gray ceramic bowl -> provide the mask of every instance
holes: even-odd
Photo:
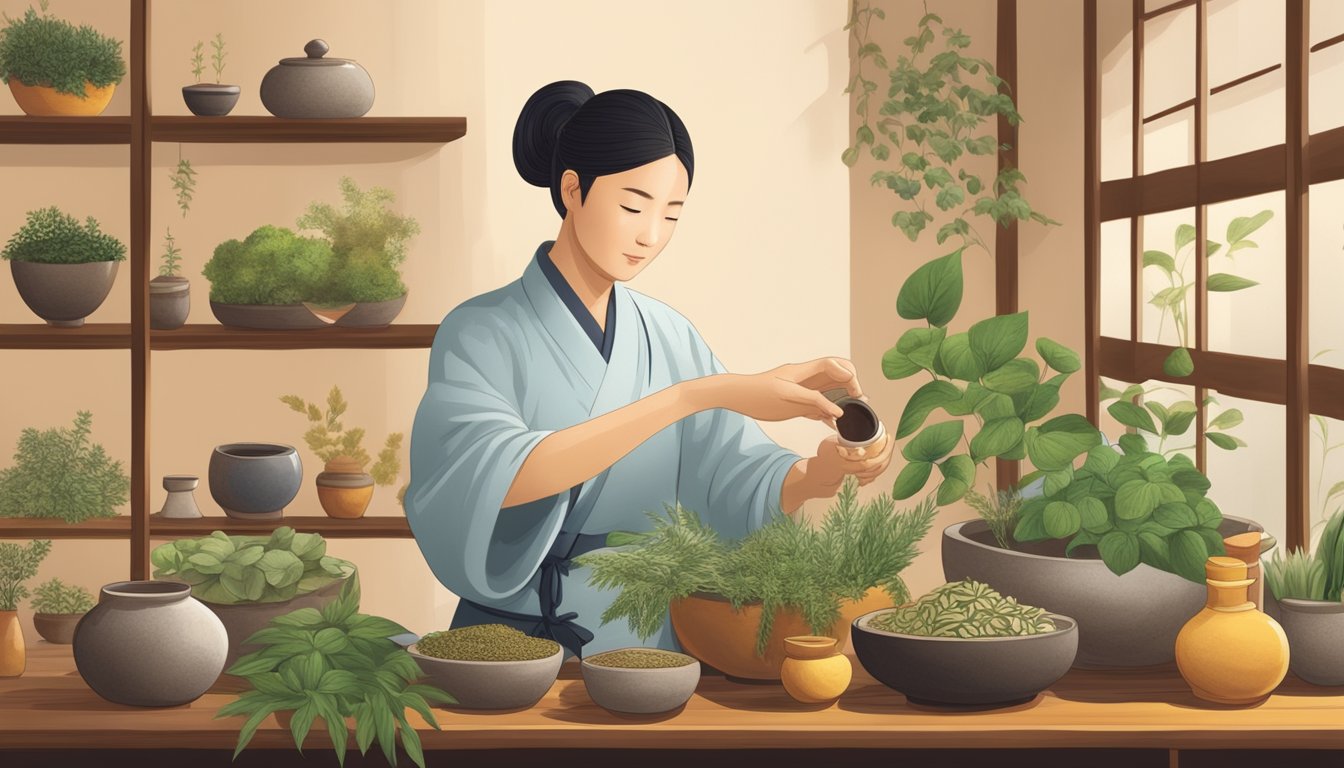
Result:
[[[273,305],[248,305],[226,304],[210,301],[210,307],[217,320],[223,325],[233,327],[267,330],[293,330],[322,328],[328,326],[328,322],[317,316],[303,304]]]
[[[1293,674],[1312,684],[1326,686],[1344,686],[1344,603],[1286,598],[1278,602],[1279,618],[1290,645],[1290,667]]]
[[[228,516],[241,519],[282,519],[284,507],[294,499],[300,488],[302,480],[302,465],[296,450],[292,446],[266,443],[235,443],[216,446],[211,455],[208,475],[211,495]]]
[[[1057,628],[1054,632],[1028,636],[968,639],[914,636],[887,632],[868,627],[870,620],[893,609],[884,609],[866,614],[854,621],[852,640],[857,657],[867,671],[885,685],[903,694],[913,703],[925,705],[989,707],[1010,705],[1029,701],[1063,676],[1073,663],[1078,647],[1077,624],[1071,618],[1049,613]]]
[[[15,261],[10,262],[13,279],[21,298],[34,313],[54,327],[78,327],[83,325],[85,318],[99,308],[113,287],[119,262],[107,261],[76,264],[55,264]]]
[[[650,714],[668,712],[684,705],[695,691],[701,676],[701,663],[692,659],[691,663],[678,667],[647,669],[636,669],[600,666],[585,658],[581,664],[581,671],[588,694],[600,706],[612,712],[635,714]]]
[[[564,656],[564,648],[558,648],[555,654],[543,659],[523,661],[466,661],[439,659],[418,653],[416,644],[407,649],[416,660],[428,683],[445,691],[454,697],[458,703],[447,706],[471,709],[511,710],[528,708],[536,704],[550,689],[557,679]]]
[[[1183,625],[1206,605],[1207,587],[1144,564],[1118,577],[1096,556],[1096,547],[1080,547],[1073,557],[1064,557],[1064,540],[1051,540],[1017,545],[1012,551],[1000,548],[982,519],[955,524],[945,529],[942,538],[943,571],[948,583],[972,578],[1024,603],[1075,618],[1079,628],[1078,667],[1133,667],[1174,662],[1176,637]],[[1225,517],[1219,530],[1222,537],[1263,528],[1250,520]]]

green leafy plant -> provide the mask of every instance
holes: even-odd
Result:
[[[311,593],[349,576],[354,572],[354,565],[348,561],[326,555],[326,541],[317,533],[297,533],[288,526],[275,529],[269,536],[230,536],[219,530],[203,538],[176,540],[156,547],[151,554],[155,577],[181,581],[191,585],[193,597],[205,602],[223,605],[280,602]]]
[[[1319,463],[1316,475],[1318,480],[1317,487],[1317,493],[1320,509],[1320,522],[1317,527],[1326,523],[1327,517],[1327,511],[1332,501],[1344,494],[1344,480],[1337,481],[1327,489],[1323,486],[1327,472],[1327,463],[1331,453],[1344,447],[1344,441],[1336,443],[1331,443],[1330,429],[1328,420],[1318,415],[1312,415],[1312,437],[1320,443]]]
[[[325,203],[313,203],[297,223],[299,230],[321,230],[330,241],[333,254],[331,269],[319,291],[312,298],[325,303],[372,302],[396,299],[407,292],[398,269],[405,259],[408,240],[420,232],[418,223],[411,217],[399,215],[388,207],[396,198],[390,190],[376,186],[362,191],[349,177],[342,177],[340,186],[345,205],[342,210]]]
[[[1005,83],[987,60],[964,55],[972,40],[959,29],[947,27],[938,15],[926,11],[913,34],[903,40],[904,48],[891,67],[880,46],[868,38],[872,19],[885,19],[884,10],[853,0],[847,26],[854,49],[854,72],[845,93],[857,93],[856,110],[861,120],[853,143],[840,156],[845,165],[855,166],[865,146],[876,162],[892,161],[892,168],[873,172],[871,183],[885,186],[908,205],[894,214],[891,222],[913,242],[942,215],[952,217],[937,229],[938,244],[958,236],[963,246],[986,246],[972,224],[973,216],[987,216],[1001,225],[1030,220],[1045,224],[1058,223],[1032,208],[1019,189],[1026,179],[1019,169],[1007,166],[988,183],[957,164],[966,156],[993,156],[1012,147],[997,140],[990,120],[1002,116],[1014,127],[1022,121]],[[887,81],[885,98],[878,95],[880,119],[873,123],[870,100],[881,86],[864,75],[865,64],[872,64]],[[935,52],[934,42],[941,36],[943,50]],[[931,195],[935,214],[922,198]]]
[[[42,15],[30,6],[21,18],[15,19],[3,14],[7,25],[0,33],[0,79],[7,83],[13,79],[30,86],[47,86],[59,91],[85,98],[86,81],[99,88],[121,82],[127,71],[121,55],[121,43],[87,25],[75,26],[68,22],[47,14],[48,2],[41,0]]]
[[[234,758],[249,744],[261,722],[273,713],[293,712],[289,728],[299,751],[316,720],[324,721],[339,763],[343,766],[349,735],[346,717],[354,717],[356,744],[363,755],[376,740],[390,765],[397,764],[396,747],[398,732],[407,754],[421,768],[425,766],[421,741],[404,713],[408,707],[416,712],[434,729],[440,729],[430,705],[457,703],[449,694],[431,686],[415,684],[422,672],[408,652],[388,638],[408,631],[404,627],[384,618],[358,613],[360,594],[357,575],[346,582],[339,597],[321,609],[304,608],[276,618],[245,642],[265,647],[240,659],[226,672],[246,678],[251,688],[221,709],[216,717],[248,716],[241,728]]]
[[[651,514],[652,531],[614,536],[607,543],[620,549],[583,555],[575,562],[591,569],[590,583],[600,588],[622,590],[601,617],[604,624],[624,618],[632,631],[647,639],[660,629],[672,602],[700,591],[722,595],[739,611],[747,603],[760,602],[763,610],[756,640],[757,654],[765,651],[777,610],[795,610],[817,634],[827,633],[839,617],[842,599],[859,600],[870,588],[881,587],[898,603],[909,601],[909,593],[899,573],[918,555],[917,545],[931,526],[935,510],[928,501],[909,511],[895,512],[893,500],[884,494],[864,505],[857,501],[857,481],[849,477],[820,528],[814,528],[781,514],[737,542],[726,542],[694,513],[678,506],[661,515]]]
[[[1339,602],[1344,598],[1344,509],[1339,509],[1328,519],[1313,556],[1299,548],[1283,558],[1277,550],[1271,560],[1262,563],[1266,582],[1275,598],[1281,600],[1287,598],[1322,601]]]
[[[203,42],[198,41],[193,47],[192,66],[192,71],[196,82],[199,83],[205,68],[203,50],[204,46]]]
[[[54,578],[35,587],[31,605],[35,613],[50,614],[82,614],[92,609],[94,605],[93,595],[86,589],[76,585],[67,585],[58,578]]]
[[[0,517],[25,517],[59,519],[72,524],[95,518],[115,517],[117,507],[128,502],[131,479],[122,471],[121,462],[110,460],[101,445],[91,443],[92,413],[79,411],[71,428],[54,428],[40,431],[35,428],[26,428],[20,435],[14,456],[14,466],[0,470]]]
[[[301,237],[288,229],[265,225],[256,230],[243,241],[229,240],[216,247],[212,257],[204,266],[203,273],[211,283],[210,300],[226,304],[273,305],[292,304],[310,300],[317,294],[330,269],[332,257],[331,245],[318,238]]]
[[[171,233],[171,229],[167,229],[164,242],[164,250],[161,258],[163,263],[159,270],[159,276],[172,277],[178,276],[180,269],[180,250],[175,244],[175,239]]]
[[[83,226],[74,218],[52,206],[28,212],[25,224],[12,236],[0,254],[0,258],[8,260],[52,264],[76,264],[125,260],[126,246],[115,238],[102,232],[93,216],[87,217]]]
[[[22,600],[28,597],[29,593],[24,583],[36,575],[38,568],[49,552],[52,544],[51,540],[33,540],[26,547],[10,542],[0,542],[0,611],[15,611]]]
[[[296,412],[306,415],[311,425],[304,438],[310,449],[326,463],[340,457],[355,459],[363,469],[373,460],[361,444],[366,430],[356,427],[347,429],[340,420],[348,406],[339,388],[334,385],[328,396],[326,413],[315,403],[308,403],[296,395],[285,395],[279,399]],[[403,439],[403,433],[391,433],[387,438],[386,442],[370,472],[376,483],[380,485],[388,485],[394,482],[400,473],[400,463],[398,455]]]
[[[225,44],[222,33],[217,33],[211,43],[212,49],[212,67],[216,77],[216,83],[222,83],[222,76],[225,66],[226,53]]]
[[[1102,404],[1115,400],[1108,408],[1108,413],[1123,425],[1149,434],[1158,439],[1157,452],[1165,456],[1177,452],[1194,450],[1194,443],[1165,447],[1168,439],[1189,434],[1193,438],[1191,427],[1198,411],[1193,400],[1185,399],[1166,404],[1151,399],[1152,395],[1164,390],[1181,393],[1181,390],[1160,385],[1146,387],[1138,384],[1131,385],[1122,391],[1103,383],[1100,387],[1100,400]],[[1208,441],[1223,450],[1234,450],[1248,445],[1243,439],[1229,432],[1243,423],[1244,415],[1240,409],[1230,408],[1215,412],[1213,406],[1219,405],[1217,398],[1210,394],[1205,394],[1204,401],[1206,416],[1205,437]]]
[[[968,490],[964,498],[969,506],[976,511],[986,523],[1001,548],[1012,549],[1013,542],[1012,533],[1017,524],[1023,502],[1020,493],[1015,489],[995,491],[993,487],[989,486],[986,494],[981,494],[973,489]]]
[[[190,161],[181,156],[181,148],[179,144],[179,158],[177,166],[170,176],[170,181],[177,197],[178,206],[185,218],[190,208],[196,188],[196,173]]]

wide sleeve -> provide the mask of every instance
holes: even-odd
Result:
[[[519,401],[524,369],[516,353],[528,346],[518,330],[480,313],[450,314],[438,331],[431,351],[428,385],[413,422],[410,449],[410,481],[404,505],[412,532],[429,566],[443,585],[460,597],[489,604],[504,601],[525,587],[537,571],[563,524],[569,494],[565,493],[502,509],[501,505],[526,457],[551,431],[529,428],[520,415]]]
[[[783,484],[788,471],[801,457],[772,441],[754,420],[728,409],[712,409],[697,413],[682,422],[679,473],[677,482],[678,500],[683,507],[695,512],[726,538],[739,538],[760,527],[779,511]],[[724,373],[726,369],[692,327],[684,336],[696,374],[701,375]]]

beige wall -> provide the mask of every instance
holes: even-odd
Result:
[[[329,41],[332,56],[355,58],[370,71],[378,90],[372,115],[466,115],[468,136],[448,146],[182,146],[198,170],[199,188],[189,217],[182,219],[166,181],[179,147],[158,144],[154,156],[153,234],[172,226],[193,284],[192,323],[212,322],[200,269],[216,244],[267,223],[290,226],[311,200],[337,201],[337,180],[347,173],[362,185],[387,185],[422,226],[405,271],[411,294],[401,321],[434,324],[456,303],[517,277],[538,242],[553,236],[559,224],[545,192],[524,184],[511,166],[510,137],[518,109],[534,89],[555,79],[582,79],[598,90],[629,87],[647,90],[675,108],[691,129],[698,160],[694,187],[677,240],[633,287],[668,301],[691,319],[731,370],[750,371],[827,354],[850,354],[850,226],[847,170],[836,160],[847,130],[845,1],[794,0],[785,14],[773,2],[682,2],[675,10],[644,4],[401,0],[196,3],[153,3],[152,101],[159,114],[187,114],[177,89],[190,81],[190,46],[222,31],[231,49],[225,80],[244,86],[236,114],[264,114],[255,89],[267,69],[317,35]],[[409,429],[425,380],[426,351],[187,352],[155,353],[152,372],[151,474],[204,473],[211,446],[240,439],[300,443],[304,422],[276,400],[284,392],[318,399],[339,383],[351,404],[348,418],[378,440],[389,431]],[[95,411],[95,435],[116,458],[129,458],[128,355],[122,352],[0,352],[0,370],[15,371],[0,416],[0,453],[6,454],[22,427],[66,424],[80,407]],[[93,215],[123,241],[129,233],[125,148],[0,148],[0,236],[7,237],[22,223],[24,211],[54,203],[79,216]],[[434,580],[410,541],[334,541],[330,550],[361,565],[366,607],[421,632],[446,627],[456,603]],[[128,573],[126,547],[119,543],[58,541],[37,579],[59,576],[92,589]],[[127,38],[128,20],[117,2],[54,0],[54,11]],[[800,453],[812,450],[823,433],[811,423],[767,425],[772,436]],[[130,290],[124,265],[113,295],[90,322],[126,321]],[[0,279],[0,323],[35,322],[8,279]],[[321,514],[309,481],[290,511]],[[391,490],[380,489],[370,514],[399,514]],[[220,514],[203,486],[196,495],[206,514]],[[15,16],[27,0],[0,0],[0,10]],[[109,113],[128,112],[127,91],[121,89]],[[309,479],[318,471],[317,458],[302,449]],[[0,113],[17,113],[9,97],[0,95]],[[165,494],[155,487],[153,509]]]

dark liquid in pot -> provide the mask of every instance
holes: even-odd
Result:
[[[849,402],[842,405],[843,414],[837,421],[838,434],[844,439],[853,442],[863,442],[871,439],[876,435],[877,427],[877,421],[869,408],[860,402]]]

